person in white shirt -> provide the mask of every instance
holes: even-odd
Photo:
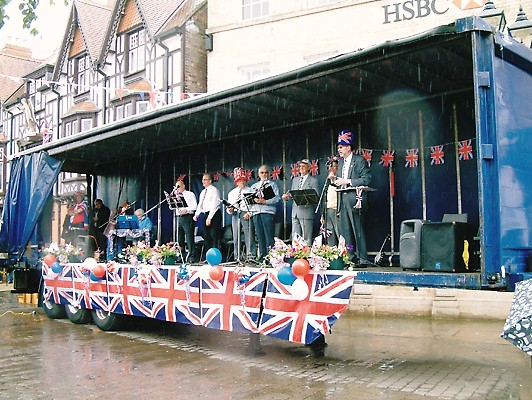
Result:
[[[243,229],[246,252],[248,259],[256,256],[255,232],[253,224],[251,220],[251,207],[246,198],[251,200],[253,192],[247,185],[248,179],[243,169],[239,168],[234,168],[234,182],[236,187],[229,192],[227,200],[229,204],[226,210],[232,217],[232,228],[235,260],[241,261],[242,257],[241,252],[242,247],[241,238],[241,232]]]
[[[185,241],[187,250],[185,260],[190,263],[195,262],[195,249],[194,226],[193,216],[197,208],[197,202],[194,193],[187,190],[184,181],[180,180],[176,182],[176,188],[174,192],[175,196],[183,198],[187,206],[187,207],[176,208],[177,236],[177,241],[183,255],[185,248]]]
[[[222,221],[220,206],[221,199],[219,190],[214,186],[212,185],[213,177],[211,173],[205,173],[202,179],[202,183],[204,187],[200,194],[197,208],[193,218],[194,221],[198,221],[200,214],[204,213],[203,226],[203,237],[206,250],[213,248],[219,248],[219,238],[221,229]]]

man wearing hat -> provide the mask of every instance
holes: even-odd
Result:
[[[366,267],[368,263],[365,237],[363,227],[363,216],[368,206],[367,197],[366,193],[361,187],[368,186],[371,180],[371,176],[368,165],[365,159],[358,155],[354,154],[352,146],[353,138],[352,131],[344,130],[338,133],[337,149],[341,159],[338,166],[338,178],[333,182],[340,188],[345,190],[339,192],[338,202],[339,216],[339,229],[340,233],[345,239],[347,245],[352,245],[356,250],[356,258],[354,251],[350,250],[351,259],[357,263],[360,267]]]
[[[311,245],[313,241],[313,225],[315,205],[298,206],[294,203],[292,207],[292,236],[296,233],[304,238],[308,245]],[[308,159],[304,159],[298,162],[298,165],[300,176],[296,177],[292,182],[291,190],[296,190],[313,189],[318,193],[318,183],[317,179],[310,175],[310,162]],[[289,193],[285,193],[282,197],[286,202],[291,197]]]
[[[251,195],[253,192],[251,188],[247,186],[248,178],[245,171],[241,168],[234,168],[234,184],[237,186],[228,193],[228,201],[229,205],[226,210],[232,217],[232,230],[234,246],[234,256],[236,261],[242,261],[241,253],[242,246],[240,233],[243,228],[244,234],[244,238],[248,257],[256,257],[255,231],[251,219]]]
[[[63,237],[66,243],[71,243],[75,245],[78,236],[88,234],[89,226],[89,211],[88,206],[84,199],[84,195],[77,191],[75,198],[75,204],[70,205],[63,227]]]

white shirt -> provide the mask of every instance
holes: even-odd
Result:
[[[198,217],[202,213],[209,213],[209,218],[213,217],[216,211],[220,210],[220,192],[214,185],[210,185],[203,189],[200,194],[199,199],[198,206],[194,216]]]
[[[342,178],[349,179],[348,174],[349,169],[352,158],[353,153],[350,153],[348,157],[344,159],[344,162],[342,170]]]
[[[236,208],[243,212],[247,212],[251,211],[251,206],[246,204],[244,200],[244,194],[249,193],[253,193],[250,187],[246,186],[241,189],[238,187],[236,187],[229,192],[228,195],[227,201]]]
[[[182,193],[178,192],[176,193],[180,193],[177,195],[183,196],[186,203],[187,203],[187,207],[185,208],[178,208],[177,213],[179,215],[181,215],[181,210],[186,210],[188,215],[189,214],[194,214],[197,208],[197,202],[194,193],[190,191],[186,190],[185,189]]]

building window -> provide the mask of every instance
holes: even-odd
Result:
[[[341,0],[307,0],[306,8],[311,8],[329,4],[337,3]]]
[[[93,126],[93,122],[92,118],[84,118],[82,119],[81,120],[81,131],[83,132],[88,130],[92,128]]]
[[[129,117],[133,115],[133,105],[130,103],[129,103],[124,106],[125,108],[125,117]]]
[[[269,0],[242,0],[242,20],[250,20],[270,15],[269,14]]]
[[[149,103],[148,101],[139,101],[136,103],[137,113],[137,114],[142,113],[148,111]]]
[[[67,137],[72,135],[72,122],[67,122],[69,123],[65,123],[64,128],[64,137]]]
[[[76,93],[82,93],[88,90],[89,70],[90,65],[89,58],[86,54],[76,59],[76,82],[77,86],[76,89]]]
[[[127,72],[132,73],[144,69],[145,65],[145,30],[141,29],[132,33],[128,35],[128,49],[127,68]]]
[[[116,107],[116,115],[115,120],[120,120],[124,118],[124,106],[122,105]]]
[[[259,79],[264,78],[270,75],[270,67],[268,63],[263,63],[265,64],[260,64],[248,66],[240,67],[239,72],[245,81],[254,81]]]

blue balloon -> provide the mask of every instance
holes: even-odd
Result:
[[[206,260],[210,266],[215,266],[220,264],[222,260],[222,255],[219,249],[215,248],[211,248],[207,250],[206,255]]]
[[[282,284],[290,286],[294,283],[297,278],[293,273],[291,268],[290,266],[286,266],[284,267],[283,267],[278,270],[277,277]]]
[[[101,279],[102,278],[95,276],[91,271],[90,273],[90,279],[95,282],[99,282]]]
[[[62,272],[63,268],[63,267],[60,263],[56,261],[51,266],[52,271],[57,274]]]

